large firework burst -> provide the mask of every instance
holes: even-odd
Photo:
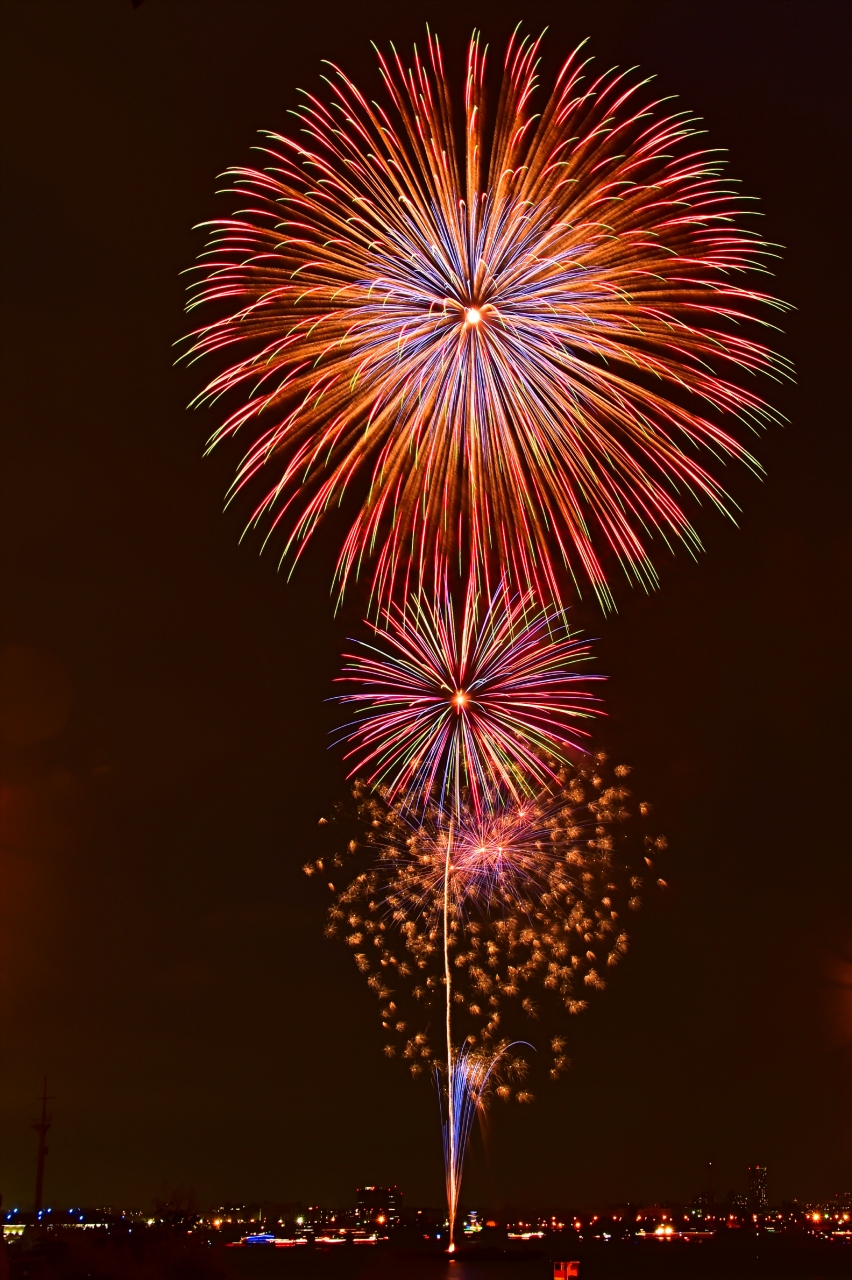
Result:
[[[503,793],[517,799],[554,775],[547,759],[561,750],[579,746],[587,735],[576,722],[600,713],[588,684],[598,678],[577,669],[589,658],[589,645],[570,634],[559,611],[538,608],[528,596],[513,597],[501,585],[488,600],[470,584],[458,609],[445,584],[434,601],[416,596],[403,607],[388,605],[373,628],[374,639],[349,656],[341,679],[357,687],[340,699],[356,708],[356,719],[343,731],[353,772],[366,771],[371,781],[384,783],[390,797],[407,807],[466,788],[477,811]]]
[[[559,599],[563,570],[588,579],[606,604],[610,561],[645,583],[655,580],[647,549],[652,532],[700,545],[681,503],[686,493],[726,510],[729,502],[718,480],[699,461],[700,450],[757,465],[723,419],[756,428],[774,416],[762,400],[731,377],[784,371],[784,363],[741,329],[760,307],[781,305],[741,282],[748,270],[763,270],[771,248],[742,223],[750,207],[722,175],[720,155],[697,146],[695,120],[640,91],[645,87],[617,70],[594,76],[577,49],[567,60],[539,113],[533,110],[539,42],[511,39],[494,117],[486,112],[485,55],[475,35],[468,52],[462,121],[457,123],[437,38],[429,35],[427,57],[406,68],[396,55],[378,58],[388,101],[372,105],[342,71],[332,69],[328,102],[308,95],[299,111],[300,138],[270,134],[263,168],[228,171],[240,208],[236,216],[212,222],[193,302],[219,306],[220,317],[192,335],[192,354],[228,353],[237,360],[211,381],[200,399],[233,401],[213,442],[247,429],[252,436],[234,485],[240,490],[263,471],[271,477],[253,515],[284,530],[284,554],[296,555],[325,512],[350,490],[361,502],[338,559],[341,584],[373,555],[375,588],[384,599],[398,580],[461,556],[486,583],[501,575]]]

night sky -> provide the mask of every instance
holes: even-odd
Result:
[[[699,562],[658,551],[662,588],[652,599],[618,583],[619,616],[604,620],[587,601],[575,610],[610,677],[604,743],[627,762],[671,845],[667,890],[637,918],[630,956],[588,1014],[569,1023],[572,1071],[528,1108],[495,1110],[489,1152],[473,1151],[462,1200],[521,1205],[690,1197],[714,1161],[716,1192],[744,1188],[748,1163],[768,1164],[770,1198],[827,1196],[852,1181],[852,929],[848,783],[848,191],[844,189],[848,5],[840,3],[492,2],[318,3],[29,0],[5,4],[3,646],[3,1041],[2,1188],[7,1206],[33,1202],[36,1099],[46,1072],[54,1099],[46,1184],[48,1203],[144,1205],[175,1187],[193,1189],[201,1204],[246,1198],[341,1202],[362,1182],[398,1182],[409,1202],[440,1204],[442,1179],[435,1093],[383,1058],[375,1005],[345,949],[322,938],[324,900],[299,869],[318,847],[317,821],[346,790],[340,758],[327,744],[339,650],[362,616],[357,592],[335,619],[328,587],[340,526],[331,521],[289,583],[253,537],[239,543],[247,507],[221,505],[240,448],[201,457],[215,415],[185,410],[202,374],[173,366],[173,344],[185,330],[182,273],[202,246],[191,225],[224,211],[214,180],[228,164],[249,163],[258,128],[286,130],[297,85],[316,90],[322,57],[337,62],[371,91],[378,88],[370,39],[406,50],[433,25],[459,84],[465,39],[478,24],[497,55],[519,17],[533,33],[547,25],[544,79],[585,35],[600,67],[637,64],[706,120],[710,144],[730,147],[731,170],[762,203],[766,237],[787,246],[775,290],[796,306],[780,348],[797,363],[798,387],[769,393],[791,421],[758,444],[766,482],[732,468],[725,482],[744,509],[739,530],[708,509],[695,515],[708,552]]]

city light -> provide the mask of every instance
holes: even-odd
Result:
[[[350,1247],[441,1252],[450,1248],[444,1211],[404,1205],[399,1187],[371,1185],[357,1188],[354,1206],[221,1204],[207,1212],[151,1215],[134,1209],[46,1207],[40,1211],[6,1210],[2,1232],[10,1249],[27,1246],[27,1239],[74,1237],[84,1233],[102,1239],[134,1233],[162,1241],[164,1232],[204,1248],[264,1251],[290,1249],[338,1252]],[[556,1249],[565,1237],[591,1248],[653,1248],[649,1241],[675,1248],[758,1248],[761,1241],[777,1250],[788,1240],[791,1246],[835,1250],[852,1246],[852,1191],[838,1193],[828,1201],[805,1203],[788,1200],[755,1213],[741,1193],[731,1192],[720,1206],[703,1191],[690,1202],[618,1206],[565,1214],[551,1212],[500,1215],[476,1209],[466,1210],[462,1237],[456,1244],[455,1257],[476,1256],[476,1250],[522,1251],[528,1248]],[[767,1188],[766,1170],[762,1170],[761,1191]],[[702,1220],[693,1221],[698,1209]]]

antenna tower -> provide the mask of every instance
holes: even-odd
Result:
[[[45,1076],[43,1086],[41,1119],[30,1126],[39,1134],[36,1181],[35,1202],[35,1218],[36,1224],[42,1208],[43,1186],[45,1158],[49,1150],[46,1144],[46,1134],[51,1125],[51,1119],[47,1113],[47,1103],[50,1099],[47,1094],[47,1081]]]

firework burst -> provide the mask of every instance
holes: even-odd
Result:
[[[601,713],[587,684],[599,678],[577,670],[589,657],[589,645],[570,635],[559,612],[536,607],[529,596],[512,597],[502,585],[489,600],[470,586],[458,611],[446,586],[433,604],[419,595],[404,608],[389,604],[373,627],[374,639],[349,656],[342,679],[358,687],[339,700],[356,708],[356,718],[343,732],[353,773],[366,771],[370,781],[385,785],[389,798],[409,808],[433,797],[457,799],[460,787],[466,789],[477,812],[502,794],[517,800],[555,775],[548,761],[553,754],[580,747],[587,734],[576,721]]]
[[[342,547],[337,570],[341,586],[372,556],[374,589],[384,601],[400,582],[462,558],[486,585],[507,573],[516,587],[559,599],[564,572],[588,580],[605,606],[612,601],[607,578],[614,563],[645,585],[655,581],[648,545],[654,531],[696,549],[700,542],[682,506],[684,495],[729,510],[721,483],[699,461],[702,450],[756,467],[735,427],[759,428],[774,417],[764,401],[740,384],[744,374],[784,375],[785,363],[743,332],[743,323],[781,304],[742,282],[749,271],[765,271],[771,248],[743,224],[751,208],[723,176],[720,156],[697,145],[695,120],[620,71],[594,75],[578,49],[568,58],[540,111],[533,108],[540,43],[512,37],[493,118],[486,111],[485,55],[475,35],[468,51],[462,120],[456,120],[438,40],[429,35],[426,59],[378,58],[387,102],[373,106],[341,70],[331,68],[327,102],[308,95],[298,113],[300,139],[270,134],[262,169],[237,168],[227,174],[241,210],[212,224],[191,305],[215,306],[220,316],[191,335],[191,355],[224,354],[237,360],[210,382],[200,400],[234,402],[211,443],[247,430],[251,439],[234,485],[240,491],[262,473],[270,476],[252,519],[283,530],[284,556],[295,557],[327,510],[350,491],[360,505]]]
[[[463,810],[454,817],[449,882],[449,893],[458,915],[475,913],[498,902],[507,902],[520,907],[547,891],[547,874],[551,867],[553,822],[565,802],[546,795],[531,797],[486,810]],[[424,903],[433,900],[443,884],[447,845],[450,839],[449,821],[446,812],[438,811],[430,852],[421,853],[420,860],[424,877]],[[424,834],[422,827],[418,839],[411,842],[423,847]],[[432,874],[431,883],[426,873],[430,867]]]
[[[648,813],[647,803],[635,804],[625,782],[627,767],[611,767],[599,751],[575,768],[557,768],[559,784],[527,801],[522,810],[512,803],[484,818],[465,806],[457,820],[445,926],[444,882],[450,818],[435,805],[417,823],[365,783],[356,783],[357,822],[348,854],[337,852],[305,866],[305,872],[334,885],[327,932],[351,946],[356,963],[379,1000],[388,1057],[400,1057],[417,1076],[442,1057],[447,984],[444,945],[446,931],[456,1043],[491,1054],[504,1046],[506,1035],[523,1039],[532,1019],[551,1027],[551,1055],[540,1055],[555,1079],[568,1067],[562,1028],[566,1016],[584,1012],[591,994],[606,987],[606,975],[627,951],[626,921],[656,877],[655,865],[666,841],[635,830]],[[483,831],[499,832],[502,851],[483,872],[478,841]],[[504,1099],[518,1093],[504,1080],[496,1091]],[[473,869],[466,861],[466,850],[474,856]],[[524,1088],[522,1102],[533,1096]]]

